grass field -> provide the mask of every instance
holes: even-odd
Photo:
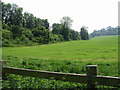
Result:
[[[91,64],[89,65],[93,64],[98,65],[98,71],[100,75],[111,76],[118,76],[118,65],[117,67],[118,61],[118,36],[99,36],[101,37],[96,37],[89,40],[84,40],[86,41],[81,40],[77,41],[61,42],[62,43],[49,44],[37,46],[16,47],[4,47],[3,50],[3,60],[5,60],[5,66],[15,67],[22,68],[33,69],[50,71],[61,72],[70,73],[74,73],[85,74],[86,70],[86,65]],[[74,86],[74,85],[69,83],[69,85]]]
[[[106,36],[102,37],[97,37],[90,40],[82,41],[83,40],[79,41],[73,41],[61,43],[56,44],[44,45],[39,46],[23,47],[7,48],[3,48],[3,55],[6,55],[17,56],[29,58],[29,57],[36,58],[52,59],[63,60],[73,60],[90,59],[106,59],[108,60],[113,59],[117,59],[117,54],[118,50],[117,45],[117,36]]]

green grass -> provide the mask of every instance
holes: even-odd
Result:
[[[22,68],[32,69],[37,70],[42,70],[59,72],[72,73],[85,74],[86,72],[86,65],[92,65],[90,64],[98,65],[98,74],[108,76],[118,76],[118,65],[117,67],[118,59],[118,37],[117,35],[115,36],[103,36],[92,38],[91,40],[87,40],[83,41],[83,40],[76,41],[62,42],[63,43],[50,44],[35,46],[17,47],[11,47],[3,48],[3,60],[5,60],[5,66],[15,67]],[[74,87],[76,86],[76,84],[73,83],[73,84],[68,83],[63,85],[62,83],[60,84],[64,87],[67,87],[67,85],[70,85]],[[59,87],[60,83],[59,84],[55,87]],[[79,85],[77,84],[77,87],[81,85]],[[49,87],[51,86],[49,85],[48,85]]]
[[[38,58],[50,59],[63,60],[73,60],[90,59],[108,59],[106,60],[111,59],[116,59],[118,58],[117,51],[118,53],[117,40],[117,36],[106,36],[102,37],[97,37],[90,40],[82,41],[83,40],[78,41],[74,41],[59,43],[55,44],[43,45],[38,46],[22,47],[3,48],[3,55],[9,55],[22,57],[26,57],[26,58],[30,57],[35,58],[33,57]]]

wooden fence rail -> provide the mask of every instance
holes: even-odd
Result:
[[[87,87],[90,88],[94,88],[98,85],[111,86],[116,87],[120,87],[120,77],[114,77],[102,76],[98,76],[97,73],[97,65],[87,65],[86,69],[87,71],[86,75],[78,74],[68,73],[64,73],[52,72],[46,71],[32,70],[26,69],[16,68],[6,67],[2,67],[2,73],[3,75],[2,76],[4,80],[6,72],[8,74],[12,74],[26,76],[36,77],[50,79],[52,77],[54,77],[54,79],[63,81],[74,82],[80,83],[87,84]]]

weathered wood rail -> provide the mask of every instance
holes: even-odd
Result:
[[[69,73],[62,73],[54,72],[44,71],[34,70],[24,69],[18,68],[6,67],[2,67],[2,72],[3,76],[2,74],[3,80],[5,77],[7,72],[7,74],[12,74],[25,76],[36,77],[50,79],[52,77],[54,77],[54,79],[63,81],[74,82],[80,83],[87,84],[87,87],[90,88],[96,88],[97,85],[111,86],[116,87],[120,87],[120,77],[116,77],[102,76],[97,75],[97,65],[87,65],[86,69],[87,71],[86,75],[79,74]]]

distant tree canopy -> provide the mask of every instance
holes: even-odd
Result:
[[[67,16],[63,17],[60,21],[62,23],[54,23],[52,26],[52,32],[50,29],[49,31],[50,27],[48,20],[46,19],[41,19],[34,16],[33,14],[26,12],[23,13],[23,8],[20,7],[15,4],[6,4],[3,2],[0,2],[1,3],[2,3],[2,32],[3,34],[2,39],[3,41],[2,46],[11,46],[28,45],[33,45],[44,44],[57,42],[64,41],[75,40],[79,40],[81,39],[80,34],[76,31],[75,31],[70,28],[73,22],[71,18]]]
[[[64,40],[66,41],[73,40],[80,40],[81,39],[80,34],[76,31],[75,31],[70,28],[72,24],[73,21],[70,17],[66,16],[64,17],[60,20],[61,24],[57,23],[54,23],[52,26],[52,33],[54,34],[58,34],[62,35]]]
[[[47,29],[49,29],[49,24],[47,20],[48,19],[41,19],[36,17],[32,14],[25,12],[23,15],[23,8],[19,7],[15,4],[10,5],[12,4],[4,4],[2,1],[2,23],[5,24],[10,25],[8,26],[15,25],[22,27],[31,29],[35,28],[39,26],[42,26],[46,28]]]
[[[66,16],[64,17],[60,20],[61,24],[65,27],[63,28],[70,28],[72,24],[73,21],[70,17]]]
[[[63,27],[62,28],[62,32],[63,38],[67,41],[69,41],[70,37],[69,36],[70,31],[69,33],[70,30],[68,29],[71,27],[72,23],[72,19],[71,18],[67,16],[68,17],[63,17],[60,21]]]
[[[118,30],[120,30],[118,27],[114,27],[116,28],[109,26],[110,27],[105,28],[107,29],[103,28],[100,30],[94,30],[90,35],[90,37],[99,36],[112,35],[118,35]]]
[[[89,40],[89,35],[87,29],[87,27],[83,26],[81,29],[80,33],[82,41],[83,40]]]
[[[62,31],[63,25],[58,23],[54,23],[52,26],[52,33],[55,34],[62,34]]]
[[[2,34],[3,32],[2,39],[2,46],[12,46],[29,45],[34,45],[45,44],[59,42],[63,41],[78,40],[89,40],[89,35],[86,27],[84,26],[80,29],[80,33],[71,29],[72,24],[73,20],[70,17],[66,16],[62,17],[60,21],[60,23],[54,23],[52,24],[52,28],[50,31],[50,25],[47,19],[41,19],[37,17],[36,18],[33,14],[26,12],[23,13],[23,8],[20,7],[15,4],[5,4],[5,3],[0,1],[0,2],[2,5]],[[118,31],[120,31],[119,27],[116,27],[114,28],[110,26],[105,29],[106,28],[104,28],[100,30],[93,30],[95,31],[90,34],[90,37],[98,36],[109,35],[118,35]]]

